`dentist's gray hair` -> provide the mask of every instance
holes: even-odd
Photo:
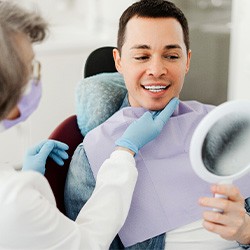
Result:
[[[0,120],[4,119],[8,114],[17,104],[26,86],[29,76],[28,74],[30,65],[26,65],[19,51],[19,45],[14,35],[22,34],[26,35],[30,39],[31,43],[43,41],[46,36],[48,26],[41,16],[33,12],[30,12],[8,1],[0,1]]]

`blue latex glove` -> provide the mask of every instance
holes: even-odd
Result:
[[[119,146],[130,149],[137,154],[140,148],[158,136],[162,130],[164,126],[173,113],[180,101],[176,98],[173,98],[168,104],[162,111],[154,112],[147,112],[141,117],[137,120],[132,123],[126,130],[122,136],[116,141],[116,145]]]
[[[69,148],[67,144],[54,140],[52,140],[48,139],[41,142],[37,145],[27,151],[24,161],[22,170],[24,171],[28,170],[32,170],[42,173],[40,174],[44,174],[46,161],[48,157],[52,158],[57,164],[61,166],[64,164],[64,159],[68,159],[68,155],[65,151]]]

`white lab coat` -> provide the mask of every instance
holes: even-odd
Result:
[[[64,250],[91,249],[95,250],[100,249],[108,249],[111,242],[125,221],[129,208],[138,174],[133,156],[129,153],[121,150],[117,150],[111,154],[110,158],[104,162],[98,174],[97,178],[96,187],[91,197],[79,214],[75,223],[63,215],[56,207],[55,199],[51,189],[46,179],[40,174],[32,171],[20,172],[4,167],[0,168],[0,249],[35,249]]]

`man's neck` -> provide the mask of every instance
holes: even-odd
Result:
[[[127,93],[120,108],[121,109],[125,107],[130,107],[131,106],[128,99],[128,95]]]

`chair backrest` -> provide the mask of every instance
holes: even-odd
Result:
[[[81,133],[77,123],[77,119],[76,115],[72,115],[60,123],[54,130],[48,138],[61,141],[69,145],[69,151],[68,149],[69,158],[65,162],[63,166],[59,166],[49,158],[46,163],[46,167],[45,176],[50,184],[56,200],[58,209],[65,214],[64,197],[64,192],[65,182],[67,175],[68,170],[73,154],[77,146],[82,142],[84,137]],[[116,72],[115,64],[113,58],[113,52],[114,47],[109,46],[105,46],[97,49],[92,52],[88,57],[83,68],[83,78],[95,75],[99,73]]]
[[[101,47],[91,52],[86,61],[84,67],[83,72],[83,76],[84,78],[95,75],[99,73],[117,72],[114,61],[113,56],[113,49],[116,47],[108,46],[104,46],[106,47]]]

